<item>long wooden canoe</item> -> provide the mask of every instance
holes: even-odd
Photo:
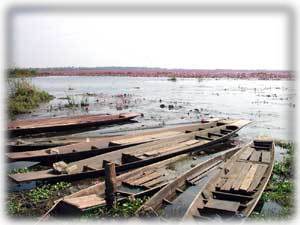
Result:
[[[167,138],[174,137],[186,133],[194,131],[207,129],[213,126],[220,126],[225,124],[220,119],[214,118],[215,119],[210,119],[200,122],[188,125],[157,129],[146,131],[135,132],[127,135],[101,138],[91,141],[88,139],[82,142],[59,147],[49,148],[48,149],[19,152],[5,153],[9,161],[37,161],[45,163],[50,164],[56,161],[63,160],[66,162],[78,160],[110,152],[119,149],[135,145],[162,139]]]
[[[196,131],[178,136],[139,145],[96,156],[86,159],[74,162],[68,164],[62,163],[64,168],[64,172],[57,171],[56,166],[54,165],[53,169],[25,173],[23,174],[12,174],[8,176],[15,182],[44,181],[72,180],[89,178],[103,176],[104,172],[103,164],[106,162],[115,162],[117,172],[122,172],[151,164],[160,161],[179,155],[195,151],[205,151],[207,147],[228,139],[239,131],[243,127],[251,122],[247,120],[238,120],[221,126],[215,126],[212,128],[201,131]]]
[[[32,120],[19,120],[13,121],[8,124],[8,131],[11,136],[17,136],[35,134],[39,133],[52,132],[64,131],[72,129],[78,129],[86,127],[90,127],[108,124],[110,124],[128,121],[140,115],[139,113],[135,113],[129,112],[131,113],[124,113],[116,115],[101,114],[99,115],[87,115],[67,117],[51,118],[36,119]]]
[[[270,178],[274,163],[274,142],[270,139],[256,139],[251,143],[245,146],[230,159],[225,163],[219,162],[217,167],[213,170],[207,171],[196,167],[187,172],[163,188],[158,192],[138,210],[137,215],[160,216],[166,219],[174,218],[187,219],[193,218],[203,220],[209,220],[216,217],[219,218],[235,218],[248,217],[253,210],[262,194]],[[181,190],[181,193],[176,193],[177,188]]]
[[[238,146],[234,146],[228,143],[225,143],[210,147],[211,152],[215,152],[213,154],[204,156],[192,156],[185,154],[161,161],[117,176],[117,180],[116,184],[117,188],[117,201],[121,201],[130,196],[136,197],[151,196],[161,188],[174,179],[185,170],[196,164],[204,168],[209,166],[215,163],[215,161],[227,159],[241,148]],[[55,206],[51,211],[60,214],[82,212],[92,208],[105,205],[105,185],[104,181],[64,197],[56,201]],[[227,150],[223,151],[222,150],[227,148]]]

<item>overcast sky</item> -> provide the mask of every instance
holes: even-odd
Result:
[[[270,13],[264,14],[176,14],[108,14],[89,14],[83,13],[79,14],[29,13],[18,13],[13,18],[12,37],[10,37],[12,49],[12,56],[9,62],[10,66],[27,67],[104,66],[135,66],[174,68],[222,69],[265,69],[284,70],[289,69],[287,43],[288,39],[287,26],[287,15]]]

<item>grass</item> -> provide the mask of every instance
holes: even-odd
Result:
[[[55,184],[49,184],[38,187],[28,191],[12,193],[9,194],[6,205],[7,205],[7,211],[9,215],[14,216],[40,216],[48,210],[53,204],[54,200],[58,198],[63,196],[65,191],[71,186],[71,183],[63,182],[59,182]]]
[[[270,201],[273,201],[279,204],[282,208],[277,216],[280,219],[284,219],[289,217],[293,214],[294,204],[294,189],[295,191],[294,182],[294,172],[293,168],[294,162],[294,155],[295,147],[292,142],[276,142],[276,145],[281,147],[287,150],[286,154],[281,162],[276,162],[274,166],[272,176],[265,191],[262,196],[260,200],[263,203]],[[271,219],[265,215],[261,213],[253,213],[252,218],[259,219]]]
[[[103,218],[107,217],[120,218],[127,218],[134,217],[136,212],[138,208],[142,206],[143,204],[149,198],[143,197],[145,198],[128,198],[124,203],[118,202],[115,208],[113,208],[109,209],[108,207],[104,206],[99,207],[85,211],[81,218],[85,219],[94,218]]]
[[[13,78],[9,80],[10,93],[9,95],[8,104],[8,108],[9,118],[14,119],[16,115],[20,114],[29,113],[34,109],[38,107],[41,103],[47,102],[53,99],[54,97],[48,93],[44,91],[39,89],[29,82],[29,80],[24,78],[18,79]]]

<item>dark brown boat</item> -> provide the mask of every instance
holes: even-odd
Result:
[[[67,117],[51,118],[28,120],[19,120],[13,121],[8,124],[8,131],[10,136],[15,136],[28,135],[40,133],[53,132],[64,131],[72,129],[77,129],[96,126],[123,122],[128,121],[140,115],[139,113],[135,113],[129,112],[131,113],[124,113],[116,115],[101,114],[99,115],[87,115]]]
[[[139,209],[137,214],[145,216],[159,216],[165,219],[189,219],[193,218],[203,220],[209,220],[213,218],[241,218],[248,217],[251,213],[259,200],[270,178],[274,163],[274,144],[272,139],[258,139],[249,144],[244,147],[234,155],[225,163],[221,161],[217,162],[214,169],[209,170],[195,167],[164,187],[158,192]]]
[[[122,201],[131,196],[136,197],[151,196],[161,188],[174,179],[180,174],[190,168],[195,164],[199,164],[199,167],[209,167],[219,160],[224,160],[230,157],[241,148],[240,147],[231,145],[230,143],[225,143],[210,147],[210,151],[212,154],[203,156],[197,155],[192,156],[188,154],[185,154],[168,159],[119,175],[116,182],[117,190],[116,196],[118,201]],[[85,211],[96,207],[105,205],[105,185],[104,181],[79,191],[56,201],[55,206],[52,210],[53,213],[64,215],[70,213],[76,213]],[[223,151],[222,150],[227,148],[227,150]]]
[[[144,166],[160,161],[179,155],[195,151],[205,151],[207,147],[226,140],[237,133],[240,129],[251,122],[247,120],[236,120],[234,123],[232,120],[224,121],[225,125],[219,126],[216,125],[212,128],[200,131],[196,131],[178,136],[139,145],[119,150],[67,164],[62,162],[60,165],[55,164],[52,169],[26,173],[22,174],[12,174],[8,176],[15,182],[44,181],[73,180],[103,176],[104,172],[103,164],[107,162],[114,162],[116,165],[116,170],[118,173]],[[58,165],[60,169],[56,169]]]
[[[133,132],[127,135],[119,136],[108,137],[104,137],[92,140],[88,139],[79,143],[72,144],[64,146],[51,148],[48,149],[19,152],[6,153],[7,158],[11,161],[36,161],[45,163],[50,164],[56,161],[63,160],[66,162],[78,160],[106,153],[123,148],[157,140],[173,137],[186,133],[194,131],[207,129],[213,126],[219,126],[224,125],[220,119],[214,118],[215,119],[210,119],[197,123],[169,128],[163,128],[146,131]]]

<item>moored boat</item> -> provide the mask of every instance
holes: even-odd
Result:
[[[170,128],[165,128],[155,129],[148,131],[133,132],[127,135],[120,136],[104,137],[100,137],[97,139],[91,140],[88,138],[84,141],[77,143],[72,144],[59,147],[59,146],[46,149],[29,151],[19,152],[15,152],[5,153],[9,161],[36,161],[45,163],[50,164],[56,161],[63,160],[66,162],[78,160],[106,153],[123,148],[157,140],[161,140],[167,138],[174,137],[186,133],[207,129],[213,126],[219,126],[224,125],[221,119],[213,118],[196,123],[187,125],[178,126]]]
[[[262,138],[264,139],[257,139],[244,147],[229,159],[226,163],[220,162],[217,167],[211,170],[202,170],[195,167],[167,185],[158,192],[137,211],[137,214],[141,216],[159,216],[165,219],[177,218],[184,219],[192,219],[209,220],[213,218],[235,218],[248,217],[251,213],[259,200],[270,178],[274,163],[274,142],[270,139]],[[176,192],[179,188],[180,193]]]
[[[66,131],[72,129],[72,130],[77,129],[95,126],[117,123],[128,121],[140,115],[141,114],[132,112],[128,113],[124,113],[115,115],[104,114],[90,115],[75,116],[69,117],[45,118],[41,119],[21,120],[17,120],[13,121],[8,124],[8,131],[10,136],[14,136],[29,135],[33,134],[51,132]]]
[[[204,156],[196,155],[192,156],[188,154],[178,156],[168,159],[119,175],[116,180],[117,191],[116,193],[117,201],[122,201],[129,197],[137,197],[150,196],[152,195],[168,183],[176,178],[179,174],[197,164],[202,167],[205,168],[209,167],[219,160],[224,160],[230,157],[241,148],[226,142],[209,148],[212,153]],[[56,201],[55,206],[52,210],[53,213],[60,214],[73,213],[82,212],[99,206],[103,206],[106,204],[105,199],[105,182],[101,182],[92,186],[88,187]]]
[[[144,166],[160,161],[183,154],[196,151],[206,151],[207,147],[227,140],[238,132],[243,127],[251,122],[247,120],[237,120],[235,121],[229,120],[227,124],[224,120],[225,125],[219,126],[216,125],[209,129],[187,133],[178,136],[139,145],[96,156],[67,164],[63,162],[59,165],[55,164],[52,169],[25,173],[23,174],[12,174],[8,176],[16,183],[32,181],[48,181],[69,180],[82,179],[103,176],[104,172],[103,164],[107,162],[114,162],[116,165],[116,170],[118,173]]]

